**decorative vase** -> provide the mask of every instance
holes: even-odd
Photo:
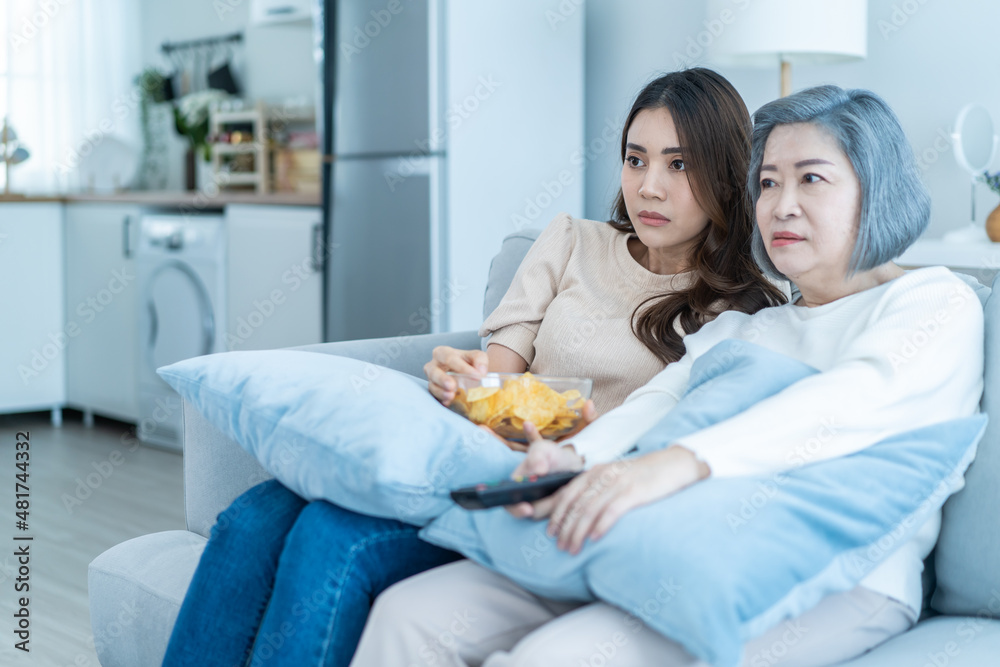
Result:
[[[188,148],[185,157],[185,189],[188,191],[196,191],[203,192],[213,184],[214,180],[211,162],[204,159],[202,150]]]
[[[1000,204],[988,215],[986,222],[986,232],[990,240],[994,242],[1000,242]]]
[[[190,191],[195,191],[197,186],[196,159],[196,155],[193,149],[189,147],[186,152],[185,157],[185,190]]]
[[[196,155],[196,188],[199,192],[212,194],[210,191],[214,182],[211,161],[203,159],[200,150]]]

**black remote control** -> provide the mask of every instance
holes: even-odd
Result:
[[[485,509],[524,502],[532,502],[552,494],[579,474],[579,470],[575,472],[561,472],[538,476],[484,483],[452,490],[451,498],[463,508],[472,510]]]

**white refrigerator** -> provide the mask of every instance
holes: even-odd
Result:
[[[347,0],[333,3],[327,2],[324,25],[329,45],[324,51],[325,119],[324,136],[327,151],[324,198],[328,235],[326,258],[326,340],[335,341],[429,332],[439,327],[441,312],[427,319],[426,331],[418,331],[414,324],[425,314],[430,314],[431,294],[441,277],[435,274],[445,223],[440,206],[446,157],[443,129],[437,121],[441,102],[439,24],[442,3],[434,1]]]
[[[584,14],[582,2],[568,3],[563,10],[535,0],[324,0],[317,10],[317,52],[321,65],[324,170],[325,270],[325,340],[334,341],[469,329],[479,326],[490,260],[499,249],[503,238],[523,225],[525,211],[538,213],[527,222],[540,227],[561,211],[583,214]],[[552,182],[559,182],[560,194],[551,197]]]

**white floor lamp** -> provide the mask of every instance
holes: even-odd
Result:
[[[791,93],[791,64],[830,64],[864,59],[867,54],[867,0],[754,0],[743,2],[728,0],[709,0],[708,5],[708,20],[722,26],[710,48],[714,62],[724,65],[763,67],[780,67],[780,88],[782,98]]]

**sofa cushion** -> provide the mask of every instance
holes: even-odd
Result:
[[[325,354],[288,350],[224,352],[189,359],[158,369],[159,375],[223,434],[251,453],[267,472],[305,499],[324,499],[357,512],[421,525],[454,505],[449,494],[453,488],[508,476],[524,456],[437,402],[422,383],[411,376],[359,360]]]
[[[973,617],[951,617],[939,616],[920,623],[909,631],[891,639],[863,656],[838,665],[839,667],[992,667],[1000,662],[1000,621]]]
[[[135,667],[141,665],[161,665],[174,623],[206,542],[205,538],[190,532],[174,530],[145,535],[119,544],[103,553],[91,562],[88,573],[89,606],[95,648],[102,667]]]
[[[542,230],[535,228],[527,228],[506,236],[499,252],[493,259],[490,266],[486,291],[484,297],[483,316],[485,320],[496,308],[506,293],[518,268],[531,246],[537,238]]]
[[[937,612],[960,615],[976,615],[986,613],[1000,619],[1000,511],[1000,435],[1000,297],[995,296],[1000,282],[1000,276],[993,282],[993,295],[987,300],[985,308],[985,381],[981,409],[991,417],[975,460],[966,473],[966,487],[949,500],[944,507],[942,528],[935,555],[937,586],[930,604]]]

